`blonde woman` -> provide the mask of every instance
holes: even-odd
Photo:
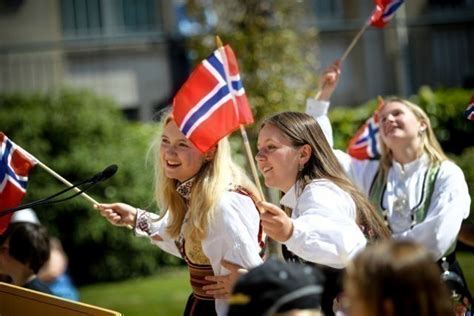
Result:
[[[356,189],[344,172],[316,120],[307,114],[295,112],[284,112],[275,115],[264,121],[258,136],[258,152],[256,156],[258,167],[264,177],[266,186],[278,189],[284,194],[280,202],[286,210],[270,203],[261,202],[260,206],[267,211],[261,215],[263,228],[267,235],[283,244],[283,253],[286,260],[314,263],[319,264],[326,276],[325,288],[322,299],[322,308],[325,315],[332,315],[333,300],[340,291],[340,273],[354,255],[366,246],[368,240],[389,238],[389,233],[382,220],[365,196]]]
[[[164,118],[163,129],[157,150],[155,198],[164,212],[161,216],[121,203],[97,205],[101,214],[116,226],[132,225],[137,235],[145,236],[162,249],[185,260],[188,265],[193,292],[188,300],[184,315],[224,315],[226,308],[226,302],[218,297],[224,297],[230,293],[215,291],[211,296],[202,287],[213,283],[207,279],[212,276],[226,275],[228,272],[220,261],[225,260],[248,269],[261,264],[262,260],[259,254],[262,246],[259,213],[252,198],[258,194],[256,188],[239,167],[232,161],[229,142],[225,138],[207,152],[203,154],[182,134],[172,117],[169,115]]]
[[[420,107],[406,100],[398,98],[386,99],[379,112],[380,141],[382,149],[380,160],[355,160],[342,151],[335,151],[338,159],[349,176],[374,204],[385,219],[386,225],[390,228],[393,238],[414,240],[427,248],[436,260],[446,261],[450,265],[449,269],[463,275],[454,257],[456,241],[463,219],[468,217],[471,201],[463,172],[458,166],[447,158],[435,137],[429,118]],[[331,125],[326,115],[330,98],[338,82],[340,74],[340,65],[336,62],[327,69],[321,77],[320,84],[322,88],[318,100],[310,99],[307,104],[307,112],[321,122],[327,137],[332,138]]]

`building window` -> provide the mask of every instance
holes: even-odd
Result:
[[[330,19],[339,18],[343,18],[343,5],[342,0],[312,0],[312,4],[316,17],[323,20]]]
[[[155,0],[61,0],[62,20],[62,26],[65,37],[85,37],[112,36],[141,33],[157,32],[161,30],[161,20],[155,4]]]

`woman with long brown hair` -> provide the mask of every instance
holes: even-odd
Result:
[[[344,172],[316,120],[307,114],[295,112],[284,112],[272,116],[263,122],[258,137],[258,152],[256,156],[258,167],[265,179],[266,186],[278,189],[284,194],[280,202],[286,210],[270,203],[261,202],[260,206],[266,210],[261,216],[263,228],[267,235],[283,244],[283,254],[286,260],[314,263],[322,266],[326,276],[325,290],[322,301],[322,307],[325,315],[331,315],[333,300],[341,289],[337,284],[341,271],[355,254],[366,246],[367,239],[372,240],[389,237],[389,233],[382,220],[365,196],[356,189]]]

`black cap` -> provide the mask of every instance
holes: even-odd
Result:
[[[274,259],[270,259],[263,264],[251,270],[240,278],[236,284],[230,299],[229,300],[229,307],[228,316],[245,315],[272,315],[277,312],[284,312],[296,309],[319,309],[321,305],[321,294],[323,290],[323,284],[324,278],[321,272],[315,268],[307,265],[296,263],[287,263]]]

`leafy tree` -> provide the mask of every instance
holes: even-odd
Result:
[[[301,2],[278,0],[271,1],[265,0],[249,0],[247,1],[189,1],[188,11],[191,16],[202,24],[206,24],[203,12],[212,8],[218,22],[212,30],[208,30],[206,34],[190,38],[188,45],[197,62],[206,57],[216,48],[215,35],[219,35],[225,44],[231,45],[238,59],[241,74],[256,120],[276,112],[284,110],[302,110],[308,90],[315,85],[314,77],[317,61],[315,56],[316,32],[314,28],[299,28],[303,20],[305,7]]]
[[[56,94],[42,95],[0,95],[0,129],[15,142],[72,183],[88,178],[108,165],[115,163],[120,167],[115,176],[89,192],[99,202],[123,201],[140,207],[153,209],[152,184],[152,164],[145,164],[149,146],[155,132],[155,126],[127,122],[122,116],[117,105],[109,99],[99,97],[90,92],[82,91],[64,90]],[[50,233],[61,240],[70,260],[70,270],[74,279],[79,284],[102,280],[118,279],[155,272],[162,263],[175,263],[176,261],[153,246],[145,239],[134,237],[132,232],[124,228],[113,227],[84,199],[78,197],[66,202],[35,208],[41,222],[49,228]],[[25,202],[42,198],[64,189],[64,185],[38,166],[32,170]]]

